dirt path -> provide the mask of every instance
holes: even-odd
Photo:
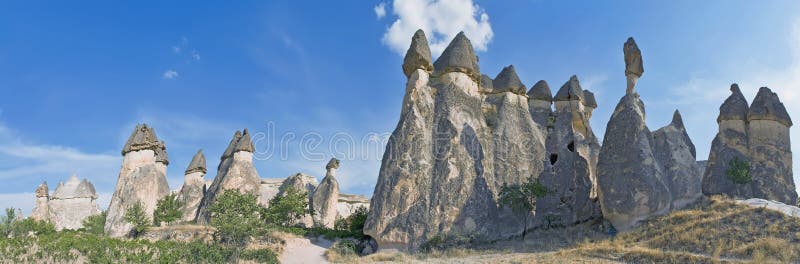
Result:
[[[282,264],[301,264],[324,263],[329,263],[324,256],[326,249],[332,246],[333,242],[322,238],[312,239],[301,237],[296,238],[292,238],[286,241],[286,244],[279,259]]]

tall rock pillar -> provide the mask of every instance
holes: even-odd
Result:
[[[730,86],[731,94],[719,108],[720,112],[717,119],[718,127],[718,132],[712,142],[707,164],[703,177],[702,190],[704,194],[709,195],[721,194],[734,198],[749,198],[753,197],[753,188],[751,183],[736,183],[726,175],[729,168],[729,164],[733,159],[737,159],[741,161],[748,161],[749,151],[748,147],[747,124],[747,117],[749,110],[748,102],[740,90],[739,86],[735,83]]]
[[[206,166],[206,160],[202,150],[198,150],[185,171],[184,183],[177,195],[177,200],[181,202],[182,204],[181,210],[182,214],[181,220],[185,222],[189,222],[195,220],[200,203],[201,202],[205,192],[205,184],[204,177],[207,171]]]
[[[312,196],[311,205],[315,213],[313,217],[314,222],[314,226],[330,228],[334,228],[334,224],[337,218],[337,204],[340,192],[339,191],[339,184],[335,177],[336,171],[339,167],[339,160],[333,157],[326,166],[326,175],[315,189]]]
[[[36,203],[31,215],[32,218],[37,221],[49,221],[49,208],[48,204],[49,200],[49,193],[47,184],[48,183],[44,182],[38,186],[35,192],[36,199]]]
[[[761,87],[751,105],[747,116],[748,122],[747,132],[748,140],[748,152],[750,159],[750,171],[752,179],[754,197],[776,201],[791,205],[797,204],[797,194],[793,177],[792,166],[792,158],[790,138],[790,128],[793,124],[784,106],[776,94],[766,87]]]

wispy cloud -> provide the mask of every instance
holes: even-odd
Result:
[[[167,70],[162,74],[162,78],[168,80],[178,78],[179,76],[178,72],[174,70]]]
[[[383,18],[386,14],[386,3],[384,2],[382,2],[380,3],[374,7],[374,11],[376,15],[377,18],[379,19]]]
[[[420,29],[424,30],[428,38],[432,54],[437,57],[446,47],[451,39],[462,30],[471,41],[476,50],[485,51],[493,36],[493,31],[490,24],[488,14],[471,0],[394,0],[391,12],[398,17],[387,30],[384,35],[382,40],[389,48],[402,56],[410,44],[411,37],[416,30]]]

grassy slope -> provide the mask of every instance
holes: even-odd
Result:
[[[612,239],[606,236],[596,224],[589,223],[575,227],[533,231],[526,240],[503,241],[473,249],[458,249],[414,255],[395,253],[379,253],[365,257],[343,256],[335,254],[329,255],[338,262],[401,262],[434,263],[462,262],[475,263],[688,263],[737,263],[742,262],[765,263],[800,263],[800,220],[771,210],[740,205],[721,197],[704,198],[691,208],[674,212],[647,222],[629,232],[622,233]]]

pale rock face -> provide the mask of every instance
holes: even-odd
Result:
[[[382,249],[393,248],[412,251],[434,236],[443,234],[473,236],[488,240],[504,238],[520,234],[526,224],[524,218],[507,208],[498,208],[496,201],[501,185],[519,183],[530,177],[537,177],[541,170],[541,160],[532,161],[529,157],[543,153],[542,137],[528,112],[526,96],[508,92],[491,96],[485,95],[479,85],[480,75],[473,49],[464,35],[459,34],[434,64],[435,77],[431,78],[426,71],[419,70],[409,76],[400,120],[387,145],[364,232],[375,239]],[[525,160],[516,166],[504,163],[503,173],[496,173],[495,160],[498,156],[515,161]],[[522,139],[530,144],[512,145],[494,142],[495,138],[508,139]],[[521,136],[515,133],[530,133]]]
[[[309,201],[309,205],[313,205],[313,195],[314,191],[319,184],[316,179],[312,176],[300,173],[294,175],[287,178],[282,184],[279,189],[277,196],[282,196],[286,194],[287,189],[291,187],[307,194]],[[314,220],[311,215],[306,215],[298,221],[300,225],[307,227],[312,227],[314,224]]]
[[[259,191],[259,199],[258,201],[260,205],[265,207],[269,207],[269,201],[273,199],[279,192],[280,187],[286,179],[284,178],[278,178],[276,179],[261,179],[261,185]]]
[[[190,222],[195,220],[199,206],[205,193],[205,184],[204,177],[207,171],[205,157],[201,150],[198,150],[185,171],[184,184],[178,192],[176,199],[182,203],[181,212],[182,210],[182,216],[181,220],[185,222]]]
[[[672,199],[668,188],[663,179],[663,173],[654,154],[652,136],[645,123],[644,106],[637,93],[628,93],[620,100],[608,124],[603,143],[600,151],[598,165],[598,193],[604,219],[609,220],[619,231],[626,231],[637,225],[640,221],[650,217],[664,214],[669,211]]]
[[[221,194],[226,190],[235,189],[243,193],[250,193],[258,196],[261,185],[261,179],[253,164],[253,155],[254,147],[246,128],[243,133],[238,131],[235,134],[228,147],[222,157],[218,167],[218,171],[213,183],[209,186],[200,204],[196,220],[198,224],[208,224],[210,221],[210,206],[216,201],[216,197]]]
[[[38,186],[35,193],[36,199],[36,204],[32,212],[31,216],[34,220],[41,221],[49,221],[49,208],[48,204],[49,200],[49,193],[47,184],[48,183],[44,182]]]
[[[694,202],[702,196],[702,175],[697,167],[696,155],[695,148],[688,135],[683,124],[680,114],[676,109],[672,122],[668,125],[653,132],[654,152],[656,159],[662,167],[663,179],[670,191],[672,197],[671,206],[672,210],[681,209]]]
[[[339,166],[339,160],[334,158],[333,157],[326,167],[327,171],[326,175],[320,183],[315,189],[312,196],[311,205],[315,213],[313,217],[314,226],[321,227],[333,228],[338,215],[337,209],[337,205],[339,194],[339,186],[338,182],[335,178],[335,173]]]
[[[46,182],[39,186],[36,191],[37,203],[32,215],[33,219],[41,221],[48,221],[55,225],[57,230],[70,229],[74,230],[83,227],[83,220],[87,217],[101,213],[97,204],[97,195],[93,185],[86,180],[80,180],[74,175],[65,183],[59,183],[52,196],[48,196]]]
[[[360,195],[343,194],[339,194],[339,197],[336,206],[337,213],[340,218],[346,218],[353,214],[359,207],[364,207],[368,209],[370,204],[370,199],[364,196]]]

